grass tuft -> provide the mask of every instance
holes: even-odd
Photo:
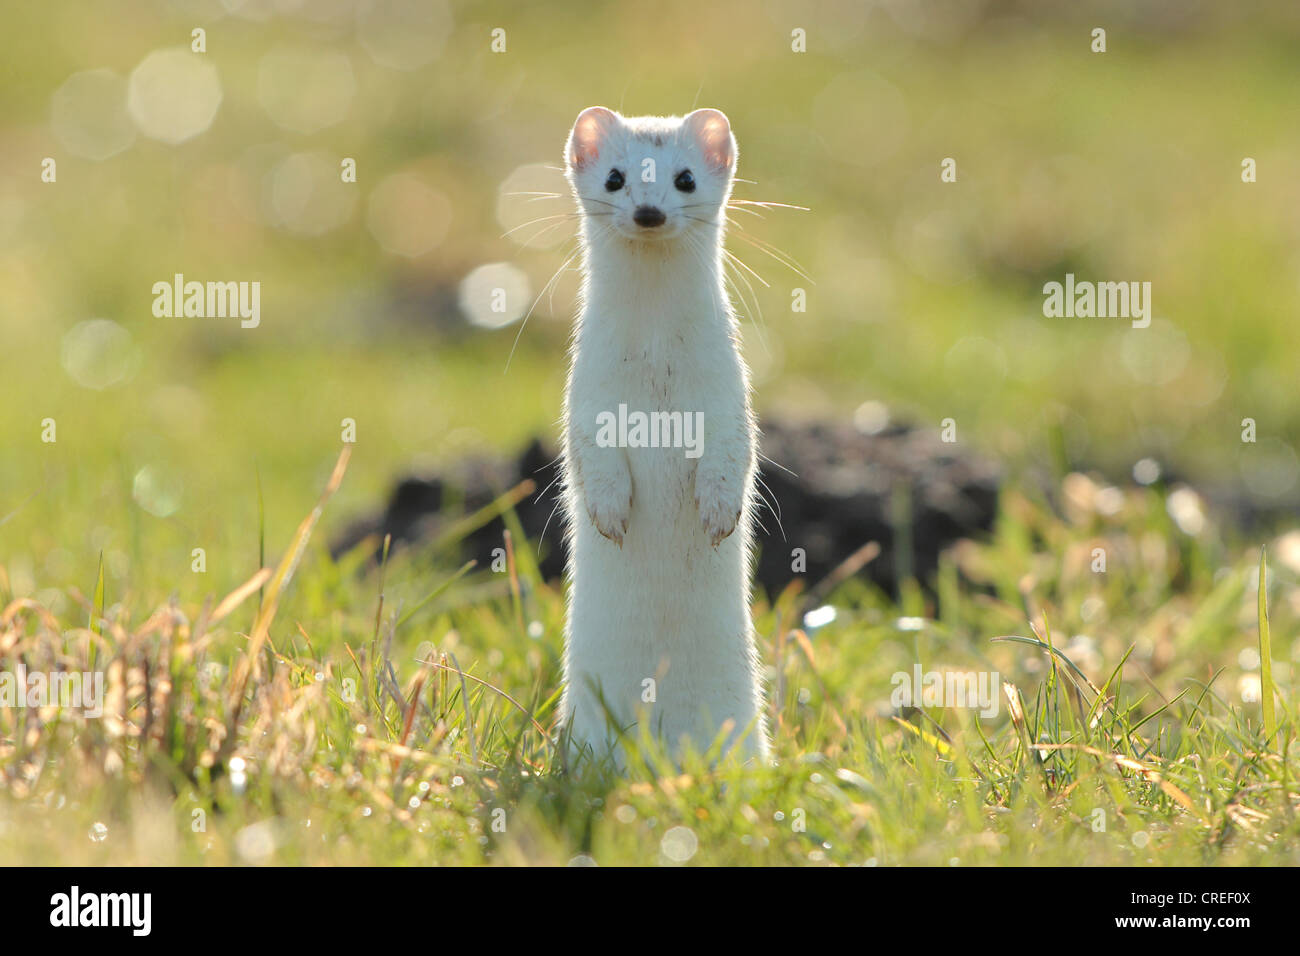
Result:
[[[673,764],[655,739],[629,735],[629,774],[565,762],[558,731],[564,594],[558,584],[537,578],[534,543],[512,532],[502,572],[465,562],[446,533],[425,549],[386,549],[377,566],[347,555],[336,565],[312,536],[349,463],[344,450],[319,498],[274,566],[257,569],[222,599],[196,608],[172,599],[141,619],[130,591],[106,609],[98,584],[87,627],[71,625],[41,600],[16,594],[0,612],[0,676],[99,667],[107,677],[103,716],[68,707],[0,707],[0,857],[16,863],[561,864],[585,855],[603,864],[1037,864],[1254,865],[1300,862],[1300,841],[1288,704],[1270,641],[1297,638],[1295,574],[1273,568],[1275,593],[1293,598],[1265,605],[1267,561],[1259,561],[1261,597],[1252,607],[1245,588],[1255,553],[1234,551],[1211,531],[1197,539],[1170,540],[1161,495],[1135,491],[1118,510],[1063,519],[1045,504],[1011,496],[989,541],[962,543],[944,557],[947,606],[922,591],[898,600],[849,575],[753,604],[762,657],[770,669],[774,766],[748,769],[717,759],[717,741]],[[988,713],[947,700],[896,707],[890,689],[919,662],[941,677],[985,673],[996,704]],[[1250,634],[1243,621],[1260,620],[1261,696],[1248,695]],[[797,613],[807,592],[837,609],[833,622],[813,628]],[[510,514],[515,488],[482,513],[456,524],[467,530],[488,513]],[[265,597],[244,634],[236,612],[262,588]],[[1111,568],[1094,573],[1090,555],[1105,540]]]

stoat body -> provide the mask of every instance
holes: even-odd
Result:
[[[570,539],[563,712],[570,743],[597,759],[621,756],[620,734],[636,738],[647,729],[677,755],[688,745],[703,753],[717,740],[751,758],[766,759],[768,752],[759,666],[748,607],[757,438],[736,319],[724,286],[722,241],[738,150],[726,116],[715,110],[698,110],[685,117],[627,118],[595,106],[580,114],[566,146],[566,171],[580,208],[584,279],[565,399],[562,496]],[[649,433],[624,426],[639,415],[652,423]]]

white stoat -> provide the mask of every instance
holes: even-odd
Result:
[[[580,208],[584,280],[565,400],[563,494],[570,546],[563,713],[572,742],[595,758],[621,760],[620,733],[636,738],[646,728],[678,755],[686,739],[699,752],[707,751],[731,721],[724,747],[765,761],[769,754],[758,660],[748,607],[757,437],[735,315],[723,284],[723,231],[738,152],[728,119],[720,110],[699,109],[684,117],[626,117],[597,106],[580,113],[566,144],[566,171]]]

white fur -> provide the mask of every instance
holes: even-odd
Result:
[[[725,115],[702,109],[684,118],[625,118],[597,107],[580,115],[565,152],[568,175],[581,209],[584,264],[581,307],[575,334],[565,404],[563,496],[570,546],[563,713],[574,743],[598,759],[622,754],[615,740],[619,729],[636,738],[645,720],[675,755],[687,740],[703,753],[729,721],[728,749],[744,734],[743,754],[768,758],[758,660],[748,611],[757,434],[749,402],[749,376],[739,351],[736,319],[723,284],[722,247],[725,207],[735,169],[736,148]],[[597,415],[617,410],[621,402],[631,410],[704,413],[703,456],[689,459],[680,448],[598,447]],[[664,225],[647,230],[631,220],[640,205],[655,205],[668,216]],[[690,169],[697,184],[693,193],[680,192],[673,183],[681,169]],[[621,169],[627,184],[615,193],[605,190],[610,169]],[[655,182],[641,181],[646,157],[655,160]],[[656,701],[642,702],[648,680],[654,680]]]

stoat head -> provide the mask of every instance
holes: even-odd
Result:
[[[696,231],[716,232],[723,220],[739,153],[726,115],[715,109],[698,109],[683,117],[624,117],[604,107],[590,107],[578,115],[566,146],[566,173],[593,234],[606,224],[608,233],[632,242],[662,242]]]

